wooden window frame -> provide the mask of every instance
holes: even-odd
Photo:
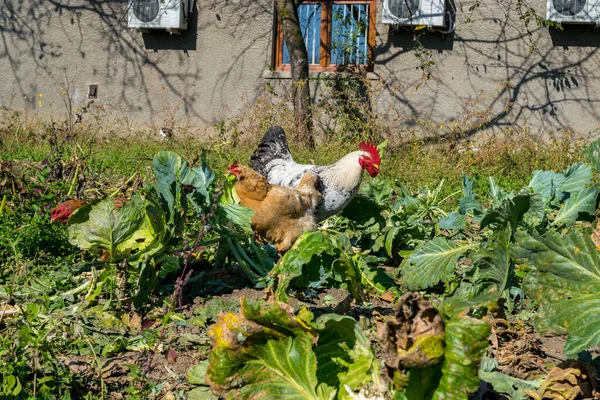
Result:
[[[373,72],[374,68],[374,61],[376,37],[376,19],[377,13],[376,0],[306,0],[301,4],[321,4],[321,26],[320,57],[320,64],[309,64],[309,72],[339,72],[350,68],[354,69],[358,68],[366,70],[368,72]],[[331,53],[331,33],[332,25],[331,20],[332,4],[369,4],[368,31],[368,64],[359,66],[347,64],[341,65],[330,63]],[[273,50],[272,62],[275,67],[275,71],[279,71],[283,72],[292,70],[289,64],[283,64],[283,45],[284,41],[281,21],[277,14],[276,6],[275,11]]]

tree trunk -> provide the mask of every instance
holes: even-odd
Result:
[[[313,126],[310,95],[308,67],[308,56],[307,51],[301,31],[297,10],[302,0],[276,0],[277,12],[282,24],[283,35],[289,53],[292,79],[292,87],[291,89],[293,101],[295,122],[298,140],[314,148],[314,139],[312,133]]]

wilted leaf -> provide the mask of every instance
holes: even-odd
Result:
[[[421,368],[430,366],[440,361],[444,354],[445,342],[444,325],[441,315],[432,305],[419,295],[414,293],[407,293],[399,300],[394,319],[386,322],[379,327],[379,336],[383,344],[385,363],[388,369],[388,373],[391,377],[396,370],[417,367]]]
[[[190,384],[197,385],[201,385],[205,386],[208,385],[206,381],[206,376],[208,365],[209,364],[208,360],[205,360],[192,367],[188,369],[187,373],[187,377]]]
[[[417,290],[431,287],[442,281],[449,281],[454,275],[454,269],[459,258],[467,251],[477,246],[476,244],[470,244],[457,241],[447,241],[444,237],[438,236],[432,240],[421,245],[406,259],[402,262],[401,269],[403,277],[403,282],[406,287],[411,290]]]
[[[8,321],[12,319],[15,315],[19,313],[19,309],[18,309],[11,305],[7,303],[0,303],[0,320]]]
[[[213,395],[209,387],[205,387],[201,386],[202,387],[197,387],[185,393],[187,397],[185,397],[189,400],[218,400],[219,398],[220,397]]]
[[[540,308],[536,320],[538,329],[542,332],[552,329],[566,330],[570,334],[565,344],[565,353],[570,357],[575,357],[581,351],[600,344],[600,331],[596,323],[600,320],[600,261],[594,244],[590,238],[575,230],[570,231],[564,237],[552,229],[543,236],[534,231],[532,237],[524,232],[517,232],[516,243],[512,252],[514,258],[520,263],[525,263],[536,269],[526,277],[526,292],[537,300]]]
[[[545,399],[566,400],[572,400],[584,398],[596,398],[599,393],[595,391],[596,387],[596,370],[592,363],[586,363],[579,361],[567,360],[562,362],[552,369],[545,380],[536,392],[531,390],[526,393],[534,399],[539,400]]]
[[[526,391],[531,390],[537,390],[543,381],[542,379],[533,381],[529,381],[515,378],[498,371],[480,371],[479,375],[482,380],[490,384],[493,388],[494,392],[506,394],[513,400],[528,400],[530,397],[526,395]]]
[[[594,244],[595,244],[596,248],[600,250],[600,224],[597,224],[595,229],[591,235],[590,237]]]
[[[168,363],[171,364],[175,363],[177,361],[178,355],[176,351],[172,348],[169,348],[166,353],[165,357]]]
[[[483,321],[461,315],[450,319],[445,326],[438,311],[418,294],[407,294],[400,300],[395,320],[387,322],[378,332],[384,344],[385,361],[388,373],[398,391],[397,399],[466,399],[468,394],[476,390],[479,385],[478,369],[483,353],[488,345],[487,338],[491,327]]]

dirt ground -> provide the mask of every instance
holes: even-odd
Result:
[[[136,385],[140,388],[149,382],[156,384],[157,398],[169,398],[173,391],[190,389],[194,387],[188,383],[186,374],[189,368],[206,359],[211,344],[205,330],[216,318],[220,311],[235,311],[242,296],[248,299],[266,299],[267,293],[262,290],[241,288],[216,296],[190,298],[183,311],[187,320],[200,319],[200,323],[171,324],[163,336],[164,345],[154,352],[126,352],[110,357],[100,357],[97,361],[91,357],[62,357],[65,363],[73,373],[79,375],[83,390],[98,391],[103,384],[111,394],[112,399],[123,398],[125,389]],[[561,336],[541,336],[533,330],[532,325],[512,319],[496,318],[493,323],[488,356],[496,360],[500,371],[517,378],[528,380],[538,379],[548,374],[552,366],[565,359],[563,348],[565,338]],[[355,317],[373,341],[375,352],[379,351],[379,344],[376,340],[376,322],[380,317],[394,313],[394,304],[378,297],[374,297],[372,306],[354,306],[346,290],[330,289],[322,291],[307,299],[290,298],[290,304],[295,308],[304,305],[316,314],[334,312]],[[136,364],[146,375],[142,380],[131,376],[130,364]],[[481,399],[501,399],[506,397],[493,392],[492,388],[487,388]]]

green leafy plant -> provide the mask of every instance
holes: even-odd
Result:
[[[600,260],[597,249],[591,239],[576,230],[570,230],[564,236],[553,230],[549,230],[544,235],[534,232],[530,235],[522,231],[518,232],[516,244],[513,248],[513,255],[518,262],[527,264],[533,271],[526,278],[526,292],[535,298],[540,306],[536,318],[537,327],[541,332],[552,330],[569,333],[564,350],[569,357],[576,357],[579,352],[600,344],[600,333],[592,321],[598,321],[600,317]]]
[[[204,162],[198,167],[192,168],[179,156],[172,152],[161,152],[154,159],[153,167],[155,181],[147,186],[143,194],[136,194],[120,208],[115,208],[113,199],[107,198],[91,202],[76,211],[68,221],[69,239],[71,243],[98,255],[101,261],[118,270],[117,283],[120,289],[120,298],[124,297],[128,273],[135,272],[136,282],[136,304],[141,305],[147,299],[149,292],[156,286],[158,277],[162,278],[180,269],[182,264],[172,251],[173,247],[180,243],[189,213],[193,210],[204,224],[196,242],[192,243],[193,248],[221,242],[225,244],[251,280],[255,282],[267,274],[272,265],[272,260],[249,239],[251,211],[236,204],[219,202],[220,193],[214,188],[215,175]],[[243,242],[250,246],[250,251],[244,250]],[[254,260],[248,253],[256,255]]]
[[[299,238],[293,248],[282,257],[271,272],[276,278],[276,298],[281,301],[286,301],[289,288],[304,290],[310,288],[316,289],[331,287],[339,287],[347,289],[355,300],[362,302],[365,298],[365,290],[371,289],[380,294],[395,287],[395,283],[385,272],[378,268],[374,268],[369,264],[374,259],[361,252],[355,252],[348,236],[344,234],[332,235],[317,231],[306,233]]]
[[[229,398],[253,398],[260,395],[313,399],[347,398],[350,392],[366,387],[377,390],[382,388],[377,361],[366,336],[352,318],[326,313],[313,322],[313,315],[306,308],[297,315],[293,315],[289,307],[281,303],[270,304],[252,303],[242,299],[240,314],[227,313],[222,315],[210,331],[213,344],[207,374],[207,379],[214,393]]]
[[[403,282],[409,289],[413,290],[432,287],[441,281],[450,281],[454,275],[456,265],[460,257],[466,252],[478,246],[477,244],[463,243],[456,241],[448,241],[444,238],[439,236],[432,240],[424,243],[411,253],[411,255],[405,259],[400,267],[404,278]]]

